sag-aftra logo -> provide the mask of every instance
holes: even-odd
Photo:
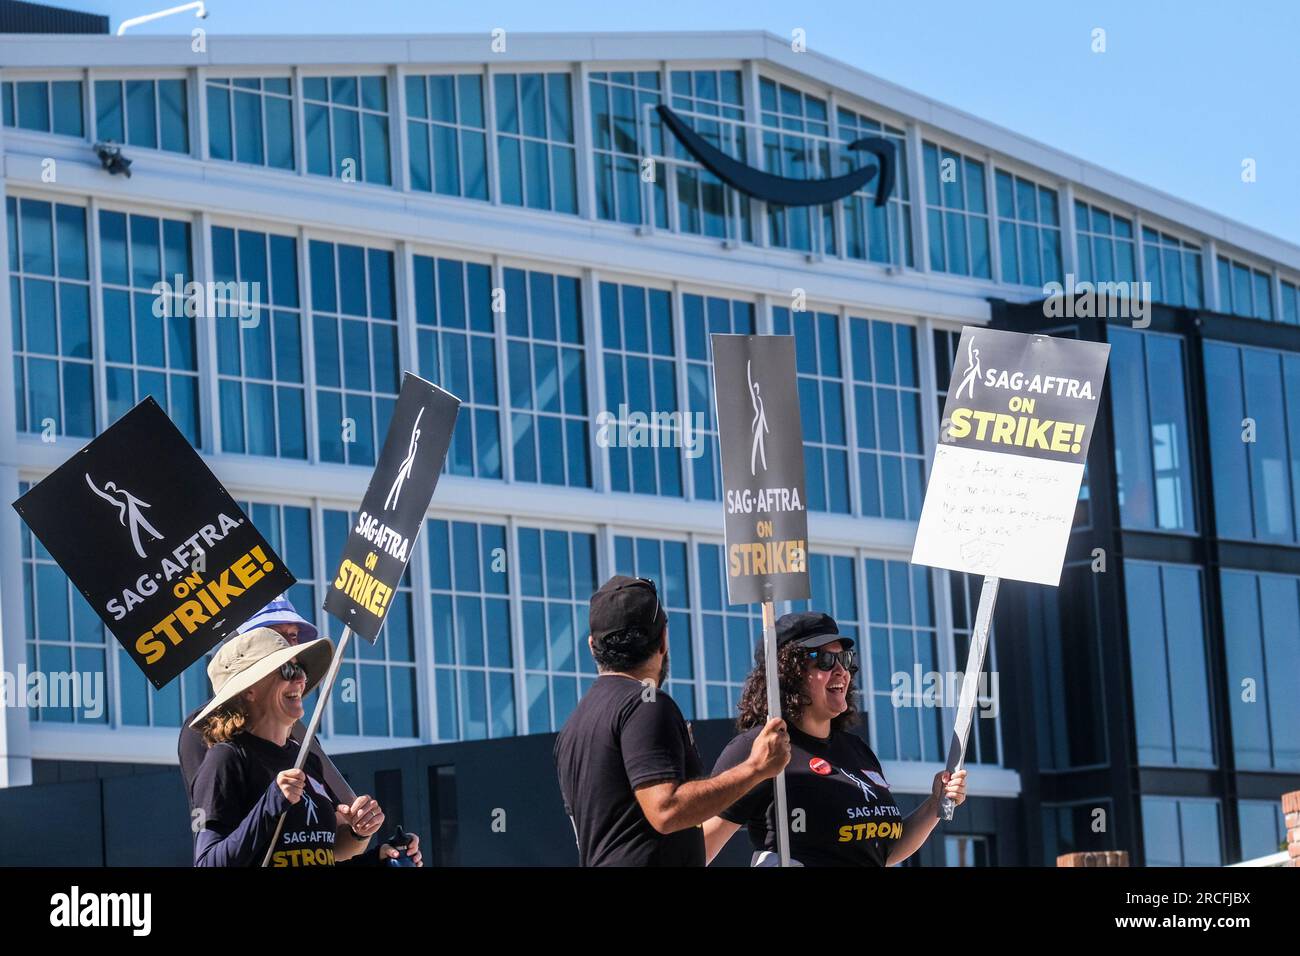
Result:
[[[50,925],[56,927],[130,927],[134,936],[148,936],[151,931],[151,893],[82,893],[75,884],[68,893],[56,893],[51,898]]]

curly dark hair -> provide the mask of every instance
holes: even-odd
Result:
[[[237,734],[247,729],[248,717],[240,699],[236,698],[217,708],[197,729],[209,749],[217,743],[231,740]]]
[[[777,658],[778,673],[781,692],[781,713],[788,726],[797,721],[812,701],[803,689],[810,666],[807,648],[792,642],[779,648]],[[738,707],[737,727],[741,731],[766,724],[768,709],[764,645],[760,642],[755,655],[755,665],[746,679]],[[859,713],[856,706],[858,690],[851,680],[847,694],[847,706],[844,712],[831,720],[831,731],[845,730],[858,722]]]
[[[593,657],[600,671],[624,672],[636,669],[646,661],[659,649],[666,627],[666,619],[664,625],[651,633],[639,627],[632,627],[606,635],[600,639],[592,638],[592,649]]]

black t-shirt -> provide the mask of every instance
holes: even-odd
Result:
[[[191,728],[190,724],[202,708],[198,708],[186,717],[182,723],[178,741],[178,755],[181,771],[187,794],[193,807],[193,788],[195,779],[208,751],[208,747],[200,732]]]
[[[194,781],[207,754],[208,747],[200,732],[191,728],[190,724],[202,708],[197,708],[183,720],[178,740],[178,757],[187,797],[191,802],[191,809],[195,806],[193,799]],[[318,737],[313,737],[309,753],[320,761],[323,774],[322,782],[344,803],[352,803],[356,798],[347,782],[323,751]],[[300,720],[291,732],[301,740],[307,731]]]
[[[664,835],[655,830],[645,817],[633,791],[643,784],[666,781],[684,782],[703,777],[703,767],[688,726],[674,700],[660,688],[649,698],[648,686],[632,678],[602,674],[584,696],[556,738],[554,753],[560,788],[577,836],[580,866],[704,866],[705,859],[702,829],[694,827]]]
[[[792,755],[785,772],[788,804],[791,813],[790,856],[805,866],[886,866],[890,849],[901,838],[903,818],[882,773],[880,763],[868,745],[857,736],[845,731],[833,731],[829,739],[814,738],[788,723]],[[726,821],[746,826],[756,855],[763,851],[776,852],[776,843],[773,780],[763,781],[721,814]],[[742,763],[749,756],[753,741],[762,728],[752,728],[734,738],[724,749],[713,770],[713,776]]]
[[[267,817],[271,824],[249,829],[244,821],[266,793],[280,771],[293,768],[300,745],[291,739],[284,747],[245,731],[209,749],[194,781],[193,805],[204,812],[204,828],[224,838],[243,827],[248,841],[240,855],[252,865],[261,866],[274,825],[274,813]],[[337,826],[335,808],[340,802],[323,782],[320,760],[310,753],[306,761],[307,786],[298,804],[289,804],[284,823],[270,867],[293,867],[335,864],[334,849]]]

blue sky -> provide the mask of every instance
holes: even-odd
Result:
[[[802,27],[812,49],[1300,245],[1300,124],[1295,94],[1300,76],[1300,4],[1277,0],[1236,4],[1198,0],[1091,0],[1087,3],[933,0],[916,3],[695,0],[648,0],[600,4],[576,0],[443,2],[430,0],[210,0],[206,28],[212,33],[466,33],[500,28],[523,32],[765,29],[782,37]],[[180,0],[50,0],[72,8],[110,15],[114,31],[122,19],[170,6]],[[195,21],[187,13],[138,28],[143,33],[188,32]],[[1092,30],[1106,30],[1106,53],[1092,53]],[[1255,159],[1257,182],[1241,182],[1244,158]]]

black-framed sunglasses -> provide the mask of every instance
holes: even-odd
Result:
[[[278,670],[279,676],[286,681],[292,681],[301,676],[305,677],[306,673],[304,668],[296,661],[290,661],[280,665]]]
[[[856,673],[857,669],[855,662],[855,651],[851,649],[832,651],[821,649],[814,649],[809,652],[809,658],[821,671],[832,671],[838,662],[849,673]]]
[[[650,588],[656,599],[656,608],[654,618],[656,621],[662,608],[657,587],[654,581],[645,577],[638,577],[637,580],[647,584]]]

